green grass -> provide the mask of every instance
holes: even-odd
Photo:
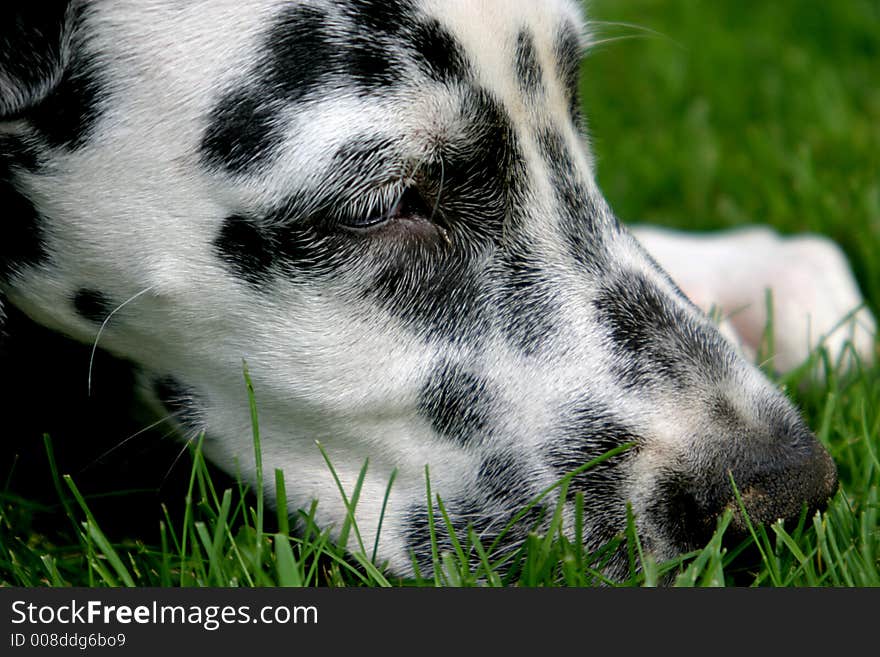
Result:
[[[826,234],[845,247],[873,309],[880,305],[880,260],[875,256],[880,239],[880,85],[877,81],[880,56],[880,4],[873,0],[776,0],[772,2],[721,0],[593,0],[591,15],[598,21],[596,39],[610,41],[595,48],[585,63],[581,91],[597,157],[600,187],[622,220],[662,224],[694,230],[765,222],[787,232],[814,231]],[[646,29],[617,27],[600,21],[632,23]]]
[[[880,113],[877,60],[880,55],[880,4],[869,0],[748,2],[696,0],[594,0],[591,4],[600,41],[584,65],[582,90],[597,159],[600,184],[620,218],[699,230],[766,222],[785,232],[815,231],[828,235],[845,247],[872,310],[880,308]],[[196,444],[191,448],[191,475],[182,515],[163,508],[144,520],[161,526],[158,542],[109,540],[72,479],[54,470],[50,439],[45,446],[56,484],[62,525],[49,536],[33,529],[31,517],[47,510],[8,491],[0,495],[0,585],[189,586],[217,585],[368,586],[402,585],[579,586],[602,583],[601,565],[608,552],[585,553],[577,523],[570,536],[560,532],[561,509],[551,509],[550,531],[530,536],[519,553],[501,558],[472,533],[458,537],[449,553],[434,548],[435,569],[413,582],[390,579],[375,562],[375,545],[362,545],[353,517],[360,489],[340,490],[350,511],[344,533],[355,538],[353,556],[313,521],[317,509],[271,511],[242,486],[218,490]],[[839,466],[841,488],[825,512],[803,518],[794,526],[754,526],[749,540],[733,546],[721,542],[730,517],[720,517],[717,532],[704,548],[670,563],[655,563],[639,543],[631,525],[607,549],[625,549],[631,562],[628,585],[671,583],[678,585],[880,586],[880,370],[866,367],[847,377],[832,374],[824,384],[811,383],[809,367],[781,380]],[[281,474],[259,472],[274,479],[279,501],[285,499]],[[436,503],[444,518],[446,506],[432,494],[428,477],[425,497]],[[254,444],[259,455],[258,422],[254,406]],[[288,511],[298,526],[292,534]]]
[[[800,402],[817,423],[819,438],[831,447],[844,484],[825,511],[808,517],[805,512],[796,525],[750,526],[751,537],[730,546],[721,541],[732,517],[730,512],[718,519],[718,529],[705,547],[668,563],[656,563],[640,546],[631,514],[627,528],[608,545],[592,553],[584,550],[579,522],[570,533],[561,529],[567,487],[575,475],[628,448],[627,444],[577,469],[535,498],[532,504],[557,498],[543,533],[531,533],[517,553],[499,555],[472,532],[452,533],[443,500],[432,493],[426,468],[426,497],[440,509],[440,525],[431,524],[434,568],[406,581],[389,577],[375,559],[375,546],[364,545],[354,518],[361,486],[370,463],[366,462],[352,491],[338,486],[349,512],[336,540],[314,523],[317,504],[293,514],[300,530],[291,534],[282,472],[274,472],[275,498],[281,501],[270,523],[264,512],[264,500],[241,485],[219,491],[201,454],[201,442],[191,445],[192,466],[182,521],[175,523],[166,509],[157,514],[161,538],[157,546],[133,540],[114,544],[109,540],[71,477],[56,472],[50,438],[45,438],[47,457],[70,530],[57,532],[54,539],[22,531],[33,508],[7,495],[0,499],[0,585],[51,586],[533,586],[641,585],[716,586],[728,584],[786,586],[880,586],[880,490],[878,486],[880,433],[880,380],[866,372],[843,379],[832,377],[825,389],[802,389]],[[625,550],[630,562],[628,579],[611,583],[603,574],[603,562],[615,550]],[[452,550],[440,551],[435,537],[442,531],[450,531]],[[257,412],[253,413],[253,442],[256,455],[261,452]],[[262,469],[258,468],[256,491],[264,490]],[[575,510],[583,509],[583,492],[576,493]],[[511,525],[528,512],[526,506]],[[326,466],[336,476],[329,458]],[[355,545],[348,553],[342,545]],[[257,409],[249,388],[253,411]]]

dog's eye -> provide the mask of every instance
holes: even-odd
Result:
[[[345,227],[358,230],[367,230],[377,228],[389,223],[402,219],[417,220],[428,220],[431,214],[420,194],[413,188],[407,188],[389,203],[380,203],[367,212],[345,217],[338,222]]]
[[[378,227],[386,223],[398,215],[400,202],[399,201],[389,208],[380,206],[362,214],[342,219],[340,223],[347,228],[360,229],[368,229]]]

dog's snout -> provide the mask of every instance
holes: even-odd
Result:
[[[811,513],[824,508],[838,487],[837,468],[828,451],[806,427],[799,423],[791,427],[788,435],[776,437],[760,449],[755,449],[755,440],[731,438],[729,449],[719,448],[713,462],[703,461],[689,465],[686,469],[666,473],[657,483],[657,496],[649,513],[661,515],[652,519],[670,540],[685,549],[694,549],[706,543],[715,529],[718,518],[728,510],[732,512],[732,521],[727,530],[730,535],[739,536],[748,534],[750,522],[753,526],[798,518],[805,508]],[[744,450],[738,442],[748,443]]]
[[[808,431],[794,440],[784,454],[773,459],[764,467],[758,467],[751,472],[743,472],[739,482],[733,472],[733,480],[739,493],[739,499],[734,496],[725,506],[733,511],[733,530],[747,531],[746,516],[753,523],[769,523],[779,519],[786,520],[796,518],[806,506],[810,513],[824,507],[837,488],[837,468],[827,449]]]

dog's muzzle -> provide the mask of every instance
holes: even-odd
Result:
[[[793,435],[764,444],[761,449],[754,449],[755,440],[745,439],[752,449],[732,444],[727,451],[722,444],[709,458],[696,456],[684,469],[672,468],[658,476],[653,501],[648,511],[652,526],[667,540],[684,550],[695,549],[706,544],[716,528],[719,517],[729,509],[733,514],[725,537],[745,537],[749,532],[749,525],[768,524],[780,520],[796,520],[806,508],[808,515],[824,508],[838,488],[837,468],[828,451],[802,423],[793,428]]]

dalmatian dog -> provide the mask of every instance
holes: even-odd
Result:
[[[33,3],[11,0],[0,9],[0,297],[36,322],[134,364],[145,396],[187,441],[203,434],[206,457],[254,485],[257,480],[245,363],[257,405],[264,471],[283,470],[291,510],[317,502],[317,523],[338,533],[348,513],[333,472],[349,495],[367,463],[354,518],[365,546],[379,541],[378,563],[403,576],[432,568],[431,525],[441,552],[453,544],[436,499],[443,500],[451,528],[467,547],[467,530],[509,554],[562,503],[566,528],[575,526],[575,496],[583,493],[583,534],[589,550],[604,546],[624,531],[629,503],[645,549],[662,561],[702,544],[725,509],[737,509],[731,477],[753,522],[769,522],[821,506],[837,488],[836,466],[789,401],[746,356],[762,332],[764,287],[775,289],[780,369],[796,365],[823,339],[834,350],[871,358],[873,322],[838,249],[819,239],[786,240],[764,229],[706,237],[641,230],[642,244],[616,219],[597,186],[578,102],[579,61],[590,34],[577,4],[569,0],[74,0]],[[715,304],[728,311],[727,338],[704,311]],[[555,488],[535,505],[529,503],[572,471],[564,499]],[[619,554],[605,565],[612,577],[627,572]],[[577,469],[623,445],[612,457],[585,471]],[[831,330],[852,310],[840,333]]]

